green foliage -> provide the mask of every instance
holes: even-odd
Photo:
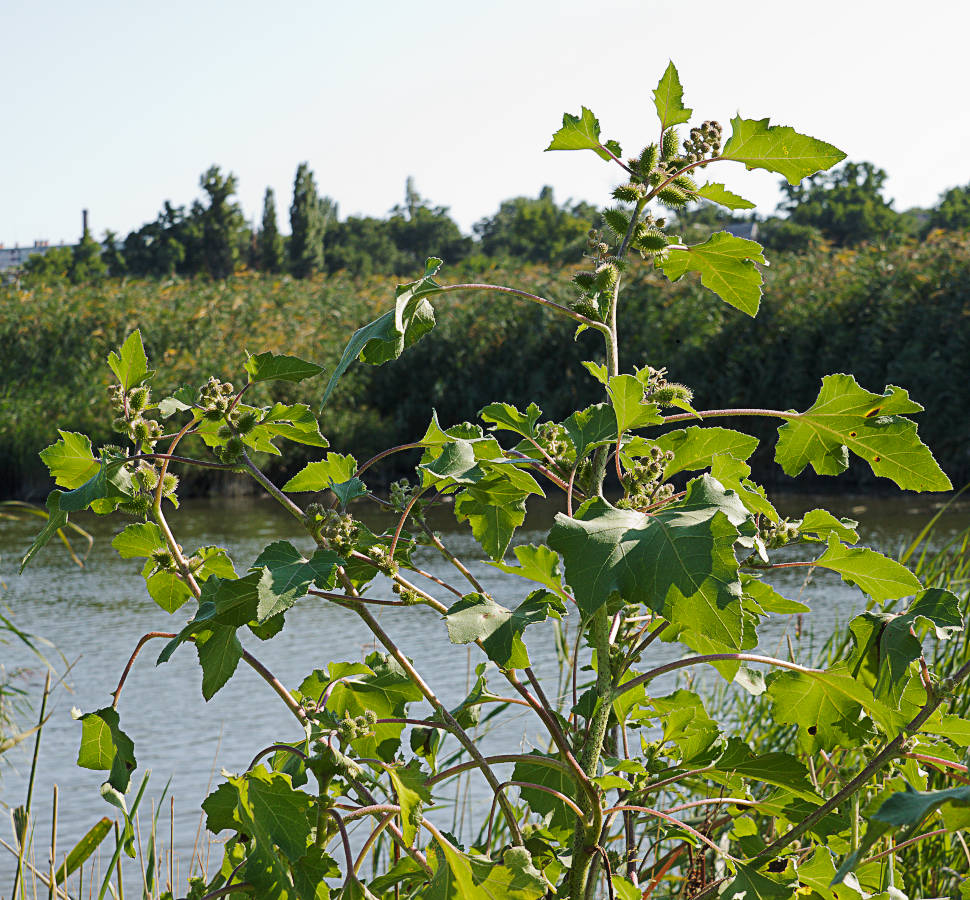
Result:
[[[259,255],[259,268],[265,272],[274,273],[279,273],[283,271],[284,263],[284,248],[283,239],[278,228],[275,194],[272,188],[267,187],[264,198],[261,226],[258,239]]]
[[[618,323],[627,280],[654,288],[696,270],[703,286],[753,318],[760,303],[764,258],[760,245],[722,231],[690,246],[668,238],[650,203],[685,209],[705,199],[740,208],[745,202],[716,184],[698,188],[687,172],[725,159],[781,173],[793,183],[844,158],[834,147],[789,129],[737,116],[722,155],[716,121],[693,128],[681,154],[674,126],[691,119],[672,63],[654,93],[662,138],[625,163],[589,109],[567,116],[548,149],[590,149],[630,177],[615,195],[629,204],[605,217],[613,236],[586,232],[587,270],[561,279],[555,299],[501,285],[443,284],[440,258],[428,258],[422,277],[398,286],[389,312],[358,306],[357,328],[340,354],[331,350],[327,386],[311,382],[324,371],[294,339],[294,310],[279,313],[280,341],[235,363],[247,377],[241,389],[213,374],[199,386],[166,391],[147,364],[168,342],[146,348],[137,330],[108,359],[118,383],[108,389],[121,446],[67,430],[42,456],[59,488],[48,497],[49,522],[25,558],[25,564],[77,510],[138,515],[111,542],[124,558],[144,558],[145,589],[169,613],[188,605],[191,617],[163,647],[160,664],[187,642],[196,645],[205,700],[227,686],[240,664],[250,666],[298,722],[299,735],[260,750],[248,771],[227,775],[203,805],[210,832],[228,832],[222,866],[196,896],[246,892],[259,897],[587,899],[607,884],[625,899],[663,887],[663,895],[793,898],[854,873],[859,897],[894,887],[870,853],[879,837],[900,826],[913,835],[939,808],[952,827],[966,827],[964,787],[900,794],[904,783],[930,788],[923,764],[953,765],[970,740],[970,720],[955,696],[970,666],[930,666],[933,649],[963,631],[963,614],[957,594],[858,543],[856,523],[815,508],[799,519],[782,519],[751,474],[760,439],[710,420],[740,416],[783,422],[774,454],[784,471],[840,475],[853,453],[904,489],[945,490],[951,485],[906,416],[923,409],[897,386],[872,394],[847,375],[826,375],[817,399],[802,413],[785,402],[695,411],[692,388],[669,379],[652,346],[624,354],[654,361],[621,372]],[[250,477],[303,526],[306,550],[287,540],[271,541],[241,576],[223,548],[179,546],[162,501],[179,502],[173,469],[195,465]],[[775,568],[830,569],[868,595],[869,608],[849,624],[849,639],[818,667],[758,653],[764,621],[808,610],[762,577]],[[310,405],[297,397],[304,383],[327,403],[363,383],[357,361],[386,368],[422,411],[416,440],[383,450],[367,463],[333,451]],[[307,596],[357,615],[385,651],[312,669],[295,690],[283,685],[239,640],[242,632],[270,641]],[[452,643],[472,645],[485,656],[468,697],[449,710],[390,632],[430,625],[426,605]],[[475,329],[522,355],[528,368],[544,357],[568,401],[552,414],[526,394],[494,399],[503,382],[464,366],[478,348],[466,338]],[[102,794],[123,809],[135,761],[133,744],[120,727],[116,705],[83,715],[79,764],[110,772]],[[445,498],[493,570],[540,585],[510,609],[500,604],[427,522],[429,504]],[[484,781],[494,798],[492,813],[467,848],[434,824],[446,785],[464,774]],[[308,278],[322,265],[321,201],[306,165],[298,172],[291,257],[295,274]],[[427,209],[409,181],[405,207],[394,212],[391,233],[401,254],[418,254],[427,239],[453,239],[444,211]],[[747,693],[737,715],[723,716],[688,686],[655,694],[655,679],[707,665]],[[695,304],[643,304],[641,323],[683,314],[697,326],[691,340],[707,365],[725,368],[709,325],[735,312],[704,297]],[[474,730],[515,704],[545,731],[545,748],[524,754],[517,738],[486,760]],[[516,565],[504,560],[531,496],[562,490],[563,506],[541,544],[513,548]],[[445,393],[479,402],[481,422],[442,427],[439,409],[428,423],[429,382],[451,372]],[[533,673],[526,639],[552,629],[573,703]],[[441,366],[423,341],[450,294],[488,291],[487,305],[458,304]],[[412,478],[395,484],[386,500],[371,493],[373,461],[419,450]],[[292,443],[314,457],[279,489],[259,463]],[[370,877],[353,859],[347,827],[360,821],[375,863]],[[427,572],[415,558],[419,544],[454,568],[461,588]],[[359,518],[355,500],[365,497],[392,515],[379,534]],[[648,649],[656,639],[682,646],[664,665],[651,665]],[[555,353],[579,323],[576,366]],[[501,313],[496,295],[529,303],[530,315]],[[178,446],[163,454],[155,409]],[[332,495],[301,506],[291,494],[330,489]],[[630,249],[653,264],[636,276],[626,258]],[[369,610],[374,604],[399,608],[382,624]],[[691,287],[663,285],[675,300],[694,297]],[[762,342],[748,340],[744,359],[760,359]],[[488,679],[507,681],[508,697],[493,691]],[[610,502],[614,469],[624,495]],[[231,185],[210,173],[224,200]],[[860,841],[860,814],[872,823]],[[837,872],[827,849],[845,858]]]
[[[868,241],[884,241],[897,231],[897,215],[882,195],[887,173],[868,162],[856,163],[849,162],[823,175],[816,175],[799,184],[782,182],[782,188],[786,196],[779,208],[788,214],[788,221],[795,226],[815,228],[827,240],[838,246],[846,246]],[[790,233],[786,239],[790,241],[794,237]]]
[[[324,236],[329,218],[333,211],[332,202],[319,196],[314,176],[307,163],[300,163],[294,179],[293,199],[290,209],[291,236],[288,245],[290,271],[298,278],[307,278],[322,270],[324,261]]]
[[[940,229],[950,231],[966,233],[970,228],[970,184],[952,188],[942,194],[938,203],[930,212],[926,225],[926,230]]]

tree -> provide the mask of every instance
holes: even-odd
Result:
[[[266,272],[277,273],[282,271],[284,262],[282,237],[278,229],[275,199],[275,194],[272,188],[267,187],[265,192],[261,227],[258,244],[258,257],[259,267]]]
[[[355,275],[392,274],[403,271],[406,264],[393,238],[388,221],[372,217],[348,217],[345,221],[336,222],[327,229],[325,241],[327,272],[345,270]]]
[[[459,227],[448,214],[448,208],[443,206],[431,206],[416,190],[413,178],[409,176],[406,182],[404,206],[394,206],[387,224],[390,235],[400,254],[405,267],[412,268],[421,265],[426,258],[434,253],[439,253],[447,260],[453,263],[465,258],[473,248],[473,240],[461,234]]]
[[[108,274],[112,277],[121,277],[127,274],[128,269],[126,261],[121,248],[121,244],[116,233],[110,230],[106,230],[102,246],[101,258],[107,268]]]
[[[790,221],[798,225],[810,225],[818,229],[826,239],[838,246],[849,246],[869,241],[890,239],[897,230],[898,215],[881,194],[888,174],[869,162],[854,163],[848,162],[830,172],[813,176],[794,186],[785,181],[780,184],[787,198],[779,206],[779,210],[788,213]]]
[[[489,256],[508,257],[534,262],[576,262],[581,258],[588,231],[599,216],[598,209],[586,203],[565,204],[560,207],[555,202],[552,188],[546,185],[537,198],[518,197],[503,202],[496,214],[475,224],[472,229],[480,237],[482,251]]]
[[[239,234],[244,224],[243,217],[238,205],[230,200],[238,188],[235,174],[222,175],[218,166],[213,165],[200,177],[200,185],[208,196],[209,204],[201,213],[203,255],[206,267],[213,278],[226,278],[234,272],[239,255]]]
[[[930,212],[927,224],[927,231],[937,229],[952,231],[970,231],[970,182],[965,186],[952,188],[941,195],[939,203]]]
[[[319,196],[313,174],[305,161],[298,166],[294,182],[293,200],[290,210],[291,237],[289,247],[291,273],[300,278],[310,277],[324,268],[324,236],[328,220],[336,215],[336,207],[330,199]]]
[[[75,284],[101,279],[107,274],[108,267],[101,257],[101,246],[92,236],[89,229],[85,227],[80,242],[72,248],[72,257],[69,278]]]
[[[59,281],[69,277],[73,259],[72,249],[68,247],[53,247],[44,254],[31,254],[24,264],[24,271],[29,283],[46,284]]]

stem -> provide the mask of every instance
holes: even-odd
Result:
[[[242,458],[252,477],[285,509],[302,523],[305,519],[305,512],[278,488],[256,467],[247,454],[243,451]]]
[[[642,812],[658,818],[686,831],[712,849],[719,855],[733,862],[737,863],[741,861],[727,853],[705,835],[680,820],[654,809],[642,806],[632,805],[621,805],[611,809],[610,812],[626,810]]]
[[[365,607],[357,606],[355,610],[375,636],[397,661],[433,707],[454,735],[481,767],[484,776],[494,793],[498,791],[498,780],[471,738],[462,728],[390,637]],[[521,846],[523,842],[514,811],[504,794],[500,802],[515,844]]]
[[[147,633],[140,638],[131,654],[119,680],[118,684],[112,696],[112,707],[116,709],[123,687],[137,657],[145,643],[154,638],[166,638],[170,639],[176,637],[175,633],[155,631]]]
[[[368,853],[380,834],[392,821],[396,813],[393,811],[387,813],[370,835],[365,842],[353,866],[353,873],[356,875]]]
[[[684,413],[665,416],[663,420],[664,424],[701,418],[734,417],[754,416],[761,417],[772,417],[790,420],[799,418],[801,414],[770,409],[754,408],[733,408],[729,409],[722,409],[706,410],[695,413]]]
[[[126,458],[124,462],[133,462],[143,460],[149,461],[156,460],[162,460],[166,462],[177,462],[204,468],[227,470],[236,468],[230,464],[218,463],[206,460],[201,460],[177,455],[157,453],[135,454]]]
[[[557,790],[531,782],[525,781],[511,780],[499,784],[499,792],[495,794],[487,822],[486,833],[486,847],[490,846],[491,840],[492,825],[496,803],[501,793],[506,787],[515,786],[538,790],[552,795],[570,807],[576,814],[580,822],[586,818],[582,809],[573,800]]]
[[[591,625],[591,635],[596,654],[598,704],[592,716],[581,759],[581,767],[588,777],[595,773],[599,760],[612,706],[611,698],[612,678],[609,637],[610,621],[604,605],[594,613]],[[586,829],[579,820],[574,831],[572,870],[570,874],[570,896],[575,900],[581,900],[585,897],[590,866],[602,825],[602,811],[598,800],[588,812],[594,814],[594,826]]]
[[[409,450],[422,448],[424,445],[418,442],[394,446],[378,453],[359,466],[355,473],[358,477],[364,471],[374,464],[392,454]]]
[[[254,757],[245,770],[247,772],[251,770],[261,758],[272,752],[287,751],[298,756],[305,762],[308,758],[304,752],[290,745],[277,743],[263,749]]]
[[[242,649],[242,659],[262,677],[279,696],[301,724],[305,726],[308,720],[305,711],[294,699],[287,689],[282,684],[266,667],[247,651]]]
[[[602,322],[598,322],[568,308],[542,297],[520,290],[503,286],[475,283],[444,286],[438,293],[445,293],[459,291],[493,291],[507,294],[548,307],[588,327],[605,333],[606,327]]]
[[[485,589],[465,565],[453,554],[447,549],[438,536],[424,521],[420,521],[419,525],[424,533],[429,537],[433,544],[444,557],[457,568],[457,569],[475,589],[479,593],[486,594]]]
[[[941,828],[918,836],[894,845],[888,849],[864,860],[857,865],[861,866],[873,862],[895,853],[905,847],[909,846],[927,838],[938,836],[949,832],[949,828]]]

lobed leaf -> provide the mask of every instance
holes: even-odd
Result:
[[[252,383],[275,380],[298,382],[317,375],[324,371],[323,367],[294,356],[280,355],[268,351],[249,356],[243,366],[249,376]]]
[[[39,455],[48,468],[57,485],[72,490],[80,487],[99,472],[100,464],[94,455],[90,439],[85,435],[58,429],[60,440],[41,451]]]
[[[562,126],[553,136],[551,142],[545,151],[560,150],[572,150],[591,149],[602,159],[611,160],[611,153],[604,148],[604,144],[600,140],[600,126],[598,120],[590,110],[583,105],[579,117],[564,113]]]
[[[781,174],[793,185],[810,175],[830,168],[845,159],[846,154],[830,144],[799,133],[787,126],[771,126],[768,118],[758,120],[736,117],[731,120],[732,132],[719,158],[742,162],[749,170],[757,168]]]
[[[691,117],[693,110],[683,105],[683,90],[678,73],[673,63],[670,61],[657,87],[653,93],[655,106],[661,125],[661,132],[665,131],[670,126],[687,122]]]
[[[743,209],[753,209],[757,205],[726,189],[723,183],[707,183],[698,188],[696,193],[698,197],[718,204],[732,210]]]
[[[147,359],[139,329],[130,334],[121,347],[118,352],[110,351],[107,360],[109,366],[116,376],[124,390],[128,391],[155,373],[149,371],[147,367]]]
[[[734,236],[727,232],[717,232],[702,244],[684,248],[670,247],[656,257],[655,264],[672,281],[677,281],[689,270],[700,274],[702,284],[721,297],[724,301],[752,317],[756,315],[760,304],[762,275],[755,262],[765,263],[761,245],[753,241]]]
[[[853,376],[839,373],[823,377],[821,390],[814,404],[803,413],[792,413],[787,423],[780,428],[775,458],[787,475],[799,475],[809,463],[818,474],[837,475],[848,469],[848,450],[864,459],[876,475],[891,478],[900,488],[919,491],[951,489],[952,485],[927,448],[918,438],[915,424],[900,414],[920,412],[924,408],[910,400],[906,390],[889,385],[883,394],[875,394],[860,387]]]

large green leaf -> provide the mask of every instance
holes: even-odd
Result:
[[[283,486],[283,490],[289,492],[316,492],[328,489],[333,484],[341,484],[349,480],[356,473],[357,463],[353,456],[334,453],[328,453],[326,459],[309,463],[298,473],[287,481]]]
[[[916,832],[923,821],[933,812],[946,805],[962,808],[970,807],[970,787],[966,786],[928,792],[916,791],[908,785],[905,791],[891,794],[876,811],[868,816],[870,823],[857,849],[847,857],[833,879],[833,884],[838,884],[867,856],[870,849],[885,834],[901,829],[905,829],[898,842],[901,843]]]
[[[544,585],[563,599],[568,599],[563,587],[558,555],[547,546],[530,544],[513,547],[513,552],[520,565],[516,566],[507,565],[502,561],[489,562],[489,564],[509,574],[517,575]]]
[[[851,375],[833,374],[824,377],[821,390],[814,404],[804,413],[792,413],[787,423],[780,428],[775,457],[786,473],[793,476],[800,474],[809,463],[818,474],[837,475],[848,469],[848,450],[865,459],[876,475],[890,478],[901,488],[919,491],[951,489],[952,485],[927,448],[918,438],[915,423],[900,414],[921,412],[922,407],[909,399],[907,391],[890,385],[882,395],[862,389]]]
[[[864,895],[857,880],[852,876],[847,877],[842,884],[832,885],[836,870],[830,850],[823,846],[816,846],[811,858],[797,867],[797,875],[800,882],[815,892],[819,897],[834,900],[862,900]]]
[[[616,420],[616,425],[619,433],[652,425],[661,424],[663,419],[656,404],[645,402],[643,385],[634,375],[617,375],[609,378],[607,391],[611,398]]]
[[[599,403],[574,413],[567,418],[563,424],[576,450],[576,459],[580,460],[592,449],[602,444],[617,440],[617,419],[612,407],[606,403]]]
[[[62,495],[60,499],[60,509],[69,512],[79,511],[91,507],[94,512],[102,515],[113,511],[118,503],[134,495],[135,489],[130,473],[125,466],[126,458],[104,455],[101,460],[97,472],[81,486]]]
[[[493,403],[484,407],[479,413],[479,418],[488,423],[493,423],[493,430],[508,430],[525,437],[536,438],[536,426],[541,416],[541,411],[535,403],[531,403],[523,413],[509,403]]]
[[[733,879],[721,889],[719,896],[725,900],[789,900],[797,896],[796,885],[782,884],[758,872],[755,868],[738,863],[736,873]]]
[[[216,625],[211,628],[195,633],[195,642],[200,665],[202,669],[202,693],[207,702],[233,675],[242,656],[242,647],[236,635],[236,628],[223,625]]]
[[[249,356],[244,365],[245,370],[253,383],[265,381],[278,380],[293,382],[298,382],[319,374],[324,371],[323,367],[293,356],[276,354],[268,351],[254,355]]]
[[[131,774],[136,767],[133,741],[121,730],[118,711],[110,706],[90,713],[82,714],[77,710],[71,712],[82,724],[82,734],[77,764],[84,768],[109,771],[107,783],[123,795],[128,790]]]
[[[60,508],[60,500],[64,495],[63,491],[55,490],[49,494],[46,502],[47,512],[47,520],[44,527],[34,540],[21,561],[20,572],[22,573],[24,569],[33,558],[68,522],[68,514]]]
[[[523,853],[520,847],[506,851],[505,862],[499,863],[485,857],[467,854],[458,850],[442,835],[437,841],[443,858],[440,862],[437,854],[429,854],[435,865],[435,873],[429,888],[421,894],[422,900],[537,900],[545,894],[549,885],[531,862],[528,852]]]
[[[433,328],[435,323],[434,310],[427,297],[440,292],[442,288],[434,279],[443,262],[437,258],[428,258],[423,278],[411,283],[399,285],[396,290],[395,307],[353,334],[330,378],[321,401],[321,407],[325,405],[339,379],[357,358],[368,364],[379,365],[396,358]]]
[[[562,556],[567,583],[573,588],[578,605],[589,616],[615,594],[632,603],[640,603],[691,630],[701,632],[724,647],[741,648],[743,641],[740,582],[733,547],[739,535],[738,527],[749,515],[734,493],[725,491],[715,480],[705,475],[689,483],[685,498],[652,516],[615,508],[599,497],[580,508],[578,519],[559,514],[549,536],[549,545]]]
[[[683,90],[678,73],[673,63],[670,61],[654,93],[654,100],[662,131],[673,125],[684,123],[690,120],[692,109],[683,106]]]
[[[450,607],[445,616],[451,641],[457,645],[480,641],[489,658],[502,669],[521,669],[530,666],[529,656],[521,636],[527,626],[546,620],[550,616],[559,619],[565,614],[565,607],[560,599],[545,589],[532,592],[514,611],[501,606],[490,597],[477,593],[468,594]]]
[[[563,769],[530,760],[516,762],[512,776],[514,780],[527,782],[554,790],[578,802],[578,789],[573,780]],[[551,813],[551,824],[556,827],[571,827],[576,819],[576,813],[565,803],[547,792],[535,788],[521,787],[520,792],[522,797],[533,811],[542,817]],[[540,759],[549,758],[534,750],[530,756]]]
[[[530,493],[543,494],[531,476],[510,466],[497,466],[490,469],[490,474],[476,483],[468,486],[455,498],[454,510],[457,521],[469,521],[474,536],[486,553],[494,560],[502,560],[516,528],[525,521],[525,499]]]
[[[918,578],[903,565],[869,548],[849,548],[842,544],[833,534],[828,540],[828,547],[824,554],[814,561],[814,565],[838,572],[844,581],[859,588],[877,601],[895,599],[915,594],[923,588]]]
[[[837,747],[850,747],[858,744],[860,736],[860,714],[863,709],[871,711],[877,704],[872,692],[850,674],[844,663],[839,663],[825,671],[813,672],[784,671],[771,673],[767,679],[767,693],[772,703],[773,716],[779,723],[797,725],[797,742],[805,752],[813,753],[820,749],[829,751]]]
[[[758,446],[758,439],[749,435],[729,429],[716,426],[702,427],[690,426],[684,429],[679,429],[668,432],[656,439],[656,443],[662,450],[673,452],[674,458],[665,465],[664,477],[669,478],[678,472],[704,469],[710,466],[715,456],[722,454],[727,454],[741,460],[747,460]]]
[[[656,264],[671,281],[677,281],[690,270],[701,275],[701,283],[734,307],[753,317],[758,311],[761,295],[762,275],[755,262],[765,263],[761,245],[753,241],[737,237],[727,232],[717,232],[702,244],[681,248],[671,247],[656,257]]]
[[[650,716],[659,715],[662,726],[662,744],[671,744],[676,748],[680,763],[686,765],[701,760],[708,761],[711,749],[720,733],[717,723],[710,718],[699,695],[687,690],[679,690],[669,695],[655,698],[645,697],[646,706],[653,711],[646,714]],[[639,714],[637,718],[645,717]]]
[[[126,391],[139,384],[152,374],[147,367],[147,358],[142,341],[140,330],[135,329],[127,338],[117,353],[113,351],[108,354],[108,364],[118,379],[121,385]]]
[[[159,526],[153,522],[130,524],[112,540],[111,544],[123,559],[149,557],[156,551],[166,549],[166,542]]]
[[[846,155],[832,145],[811,137],[800,134],[788,126],[770,126],[768,117],[760,120],[746,119],[737,116],[731,121],[732,133],[721,153],[721,158],[742,162],[749,170],[757,168],[782,174],[792,186],[811,174],[830,168],[843,160]]]
[[[716,203],[732,210],[743,209],[755,209],[755,204],[726,189],[723,183],[706,183],[696,191],[698,197]]]
[[[572,150],[591,149],[604,160],[611,160],[611,153],[606,150],[600,140],[600,126],[598,120],[592,112],[584,106],[579,116],[574,116],[565,112],[563,116],[563,125],[553,136],[550,144],[545,150]],[[607,146],[615,149],[614,155],[619,155],[619,148],[611,142],[607,142]]]
[[[812,802],[817,802],[819,798],[817,792],[812,788],[806,766],[796,757],[785,752],[775,751],[757,755],[744,743],[736,738],[729,738],[727,749],[713,765],[714,771],[738,774],[749,780],[756,781],[784,788],[796,795]]]
[[[391,781],[401,811],[402,833],[408,846],[412,846],[422,820],[422,805],[432,801],[431,793],[426,783],[428,775],[421,770],[420,765],[415,759],[407,765],[397,764],[390,766],[386,769]]]
[[[308,588],[313,584],[322,589],[332,587],[337,567],[342,561],[333,551],[317,549],[308,560],[288,541],[277,541],[264,548],[250,569],[261,572],[257,589],[258,595],[257,620],[260,624],[291,607],[297,600],[306,595]]]
[[[84,434],[64,431],[59,429],[60,440],[41,451],[39,455],[48,468],[57,485],[72,490],[80,487],[97,474],[100,468],[100,464],[94,455],[90,439]]]
[[[190,590],[174,571],[168,570],[162,570],[146,576],[146,587],[153,600],[164,610],[169,613],[173,613],[183,605],[192,595]],[[149,560],[145,570],[153,568],[153,563]]]

